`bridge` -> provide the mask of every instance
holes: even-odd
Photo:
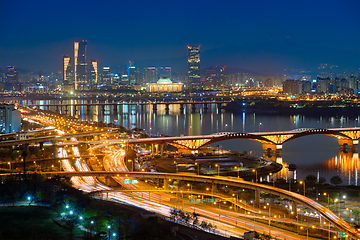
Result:
[[[325,219],[338,228],[347,232],[349,236],[355,239],[360,239],[360,233],[351,225],[339,217],[330,210],[317,202],[311,199],[299,194],[274,187],[242,180],[237,178],[227,177],[218,177],[195,175],[187,175],[171,173],[161,173],[153,172],[149,173],[143,172],[134,172],[112,171],[95,171],[85,172],[49,172],[44,174],[52,176],[57,175],[67,177],[79,176],[80,177],[90,176],[97,177],[107,177],[111,176],[118,177],[131,177],[143,179],[165,179],[164,184],[164,190],[168,189],[166,180],[173,179],[187,181],[207,183],[212,185],[211,192],[216,192],[216,185],[225,185],[249,189],[255,191],[255,203],[258,207],[260,200],[260,191],[261,191],[288,199],[292,201],[292,209],[296,218],[297,214],[297,204],[301,204],[321,214]]]
[[[110,129],[102,131],[81,132],[70,134],[60,135],[56,135],[32,138],[19,140],[14,140],[0,141],[0,147],[10,146],[21,145],[27,145],[35,143],[40,143],[41,147],[42,147],[44,142],[58,141],[59,140],[69,139],[73,137],[83,137],[99,135],[106,134],[112,134],[116,133],[120,130],[115,128],[114,129]],[[77,141],[76,144],[71,144],[71,142],[68,142],[70,143],[65,145],[77,145],[78,143]]]
[[[312,135],[317,135],[319,134],[331,136],[337,138],[340,146],[347,146],[353,147],[359,143],[360,133],[360,128],[331,128],[327,129],[298,129],[290,131],[268,132],[239,133],[233,132],[218,133],[209,135],[193,136],[166,137],[152,138],[127,139],[128,144],[161,144],[166,143],[183,149],[196,150],[206,145],[217,142],[232,139],[248,139],[262,143],[263,149],[268,151],[272,150],[276,153],[282,149],[282,145],[287,142],[297,138]]]
[[[151,100],[146,98],[138,98],[135,102],[133,98],[125,98],[117,100],[107,101],[102,102],[98,101],[94,102],[90,100],[86,100],[82,103],[65,103],[61,100],[57,100],[61,103],[53,103],[49,104],[45,103],[31,104],[25,104],[25,102],[18,102],[16,103],[22,106],[32,108],[43,108],[49,111],[50,107],[56,107],[56,112],[60,112],[60,109],[67,114],[69,110],[68,108],[71,107],[73,108],[73,112],[76,113],[80,107],[86,108],[86,111],[90,112],[92,106],[100,106],[102,111],[105,111],[105,106],[113,106],[113,110],[117,111],[118,106],[123,105],[138,105],[143,106],[148,105],[152,106],[153,111],[156,112],[158,105],[165,105],[165,110],[168,114],[170,105],[176,104],[180,105],[180,110],[184,110],[184,105],[190,105],[193,112],[196,110],[196,105],[202,105],[205,112],[206,110],[207,112],[209,104],[216,104],[219,109],[221,109],[223,104],[231,102],[231,100],[202,100],[198,101],[192,100],[180,100],[172,99],[159,101],[155,100]]]

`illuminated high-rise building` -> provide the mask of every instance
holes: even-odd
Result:
[[[128,84],[131,85],[135,85],[137,82],[137,75],[136,68],[133,63],[134,62],[129,61],[128,66],[128,76],[129,80]]]
[[[102,78],[102,85],[105,86],[110,86],[111,84],[111,80],[110,67],[106,66],[103,67]]]
[[[9,83],[18,83],[18,73],[15,68],[14,66],[7,66],[6,71],[6,82]]]
[[[75,89],[88,89],[90,88],[90,84],[88,80],[87,67],[87,40],[82,40],[80,41],[75,41],[74,44],[74,71]]]
[[[72,83],[71,74],[71,59],[68,55],[64,55],[63,58],[63,84],[66,85],[70,85]]]
[[[227,83],[226,69],[226,65],[222,66],[220,68],[220,82],[222,86],[226,85]]]
[[[98,65],[97,60],[90,60],[90,83],[91,89],[94,89],[98,84]]]
[[[144,68],[144,74],[143,79],[144,83],[156,83],[158,79],[157,74],[157,68],[155,67],[146,67],[148,68]]]
[[[21,85],[18,79],[18,73],[14,66],[7,66],[6,71],[5,89],[9,91],[21,91]]]
[[[187,46],[188,50],[188,77],[189,83],[199,83],[200,81],[200,46]]]

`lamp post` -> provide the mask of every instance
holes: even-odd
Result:
[[[257,170],[256,169],[252,169],[252,172],[255,172],[256,177],[255,181],[257,184]]]
[[[237,172],[237,176],[239,179],[239,170],[237,166],[234,167],[234,168]]]
[[[197,175],[199,175],[199,164],[197,163],[194,164],[197,166]]]
[[[260,127],[262,124],[260,121],[259,126],[259,133],[260,131]]]
[[[298,183],[303,184],[303,194],[305,197],[305,181],[301,181]]]
[[[266,209],[268,205],[269,213],[268,211],[269,225],[269,235],[271,239],[271,217],[270,219],[271,213],[271,206],[268,202],[266,207],[265,205],[264,208],[265,209]]]
[[[307,240],[308,240],[308,229],[306,229],[307,233]],[[302,231],[303,227],[303,226],[301,226],[300,228]]]
[[[219,168],[218,169],[218,177],[219,175],[220,168],[219,164],[215,164],[215,167]]]
[[[328,200],[328,210],[329,208],[329,196],[327,196]],[[324,196],[328,195],[326,194],[328,193],[324,192]]]
[[[9,169],[11,170],[11,162],[6,163],[9,165]]]
[[[106,227],[108,228],[108,232],[109,240],[110,240],[110,236],[111,238],[110,233],[111,226],[109,225]]]

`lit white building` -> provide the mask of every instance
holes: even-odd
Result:
[[[147,87],[146,88],[147,92],[180,92],[183,90],[184,84],[182,83],[174,83],[168,78],[161,78],[156,82],[158,83],[147,83]]]

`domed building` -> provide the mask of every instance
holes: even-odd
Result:
[[[173,83],[170,78],[161,78],[156,82],[158,83],[148,83],[146,89],[149,92],[180,92],[183,90],[184,84],[182,83]]]

